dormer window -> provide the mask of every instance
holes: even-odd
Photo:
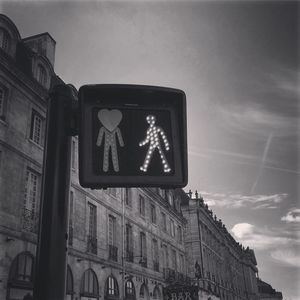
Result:
[[[37,75],[37,79],[40,84],[44,86],[46,86],[47,82],[47,75],[46,70],[43,66],[39,64],[38,66]]]
[[[6,30],[2,28],[0,28],[0,47],[6,52],[10,51],[9,50],[10,44],[10,36]]]

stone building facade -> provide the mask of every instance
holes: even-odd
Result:
[[[260,300],[282,300],[283,298],[282,293],[278,291],[277,291],[269,284],[265,282],[259,278],[257,278],[258,291]]]
[[[186,280],[185,250],[183,240],[183,232],[186,222],[181,213],[180,200],[176,198],[173,192],[157,189],[121,189],[93,190],[81,188],[78,181],[77,137],[72,139],[72,166],[71,175],[67,279],[66,299],[122,299],[162,299],[162,286],[175,280]],[[39,214],[39,210],[48,94],[51,85],[62,82],[54,72],[55,48],[55,41],[47,32],[22,39],[13,22],[6,16],[0,14],[0,198],[0,299],[22,299],[27,293],[32,294]]]
[[[33,265],[36,247],[39,213],[39,199],[41,183],[44,136],[48,91],[51,84],[51,78],[55,75],[53,69],[55,46],[55,40],[47,33],[22,39],[14,23],[6,16],[0,14],[0,299],[21,299],[23,293],[32,288]]]
[[[78,182],[78,140],[76,136],[72,139],[71,182],[69,198],[68,243],[66,299],[78,300],[97,299],[136,299],[149,300],[163,298],[163,287],[182,284],[199,286],[199,299],[257,299],[256,262],[253,250],[245,249],[232,238],[221,221],[216,219],[201,198],[188,196],[181,190],[163,190],[155,188],[135,188],[129,189],[111,188],[104,190],[83,189]],[[55,49],[55,41],[48,33],[22,38],[13,22],[6,15],[0,15],[0,299],[12,300],[23,299],[25,295],[32,294],[33,287],[39,213],[48,93],[53,84],[64,82],[54,73]]]
[[[254,251],[248,248],[245,248],[232,237],[221,220],[217,218],[204,202],[202,198],[196,192],[194,198],[191,192],[186,195],[183,191],[179,191],[182,199],[181,203],[183,215],[188,221],[185,234],[185,241],[186,249],[188,274],[192,275],[193,281],[200,287],[200,294],[203,299],[209,298],[228,299],[258,299],[258,292],[256,280],[257,270],[257,264]]]

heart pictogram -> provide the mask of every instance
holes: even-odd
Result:
[[[121,111],[115,109],[111,110],[105,109],[103,109],[98,112],[98,117],[101,122],[106,129],[107,129],[111,132],[115,129],[117,128],[122,119],[122,115]]]

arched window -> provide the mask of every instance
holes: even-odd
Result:
[[[106,289],[105,287],[106,293],[106,298],[110,298],[114,297],[114,298],[119,296],[119,292],[117,280],[111,275],[107,278],[106,283]]]
[[[86,297],[92,299],[96,299],[98,300],[100,296],[99,293],[99,287],[97,278],[95,272],[91,269],[87,269],[83,275],[81,283],[81,289],[80,296],[82,297]]]
[[[8,295],[7,299],[15,299],[16,295],[20,296],[21,298],[27,294],[32,294],[33,286],[33,277],[34,263],[34,259],[33,255],[29,252],[22,252],[16,256],[11,265],[8,282]]]
[[[161,294],[158,286],[155,286],[154,290],[153,291],[153,299],[155,299],[159,300],[161,298]]]
[[[73,288],[73,277],[71,269],[69,265],[67,267],[67,273],[66,290],[66,300],[72,300],[73,298],[74,289]]]
[[[44,86],[46,86],[47,82],[47,76],[46,69],[40,64],[38,65],[37,74],[37,79],[40,84]]]
[[[149,295],[147,287],[144,282],[141,286],[139,295],[140,297],[140,298],[148,300],[146,299],[149,299]]]
[[[131,279],[130,279],[126,281],[125,286],[125,295],[126,299],[135,299],[135,290],[134,285]]]
[[[8,52],[10,47],[10,36],[6,30],[4,28],[0,28],[0,46],[4,51]]]

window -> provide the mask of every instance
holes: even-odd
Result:
[[[119,295],[118,288],[117,280],[112,276],[110,276],[107,278],[106,285],[106,296],[108,297],[112,296],[117,297]]]
[[[167,227],[166,218],[166,214],[162,212],[161,213],[161,226],[163,231],[167,232]]]
[[[182,273],[184,273],[184,257],[181,253],[179,256],[179,271]]]
[[[0,119],[5,119],[6,104],[7,98],[7,89],[4,88],[0,86]]]
[[[31,123],[30,138],[33,141],[37,144],[41,145],[42,144],[42,140],[43,120],[40,114],[33,110],[32,113]]]
[[[125,204],[130,207],[132,207],[131,195],[130,190],[129,188],[125,188]]]
[[[126,259],[128,261],[133,262],[133,241],[132,226],[130,224],[126,224],[125,233],[125,239]]]
[[[132,279],[131,281],[130,279],[126,281],[125,286],[125,296],[128,300],[128,298],[133,298],[134,300],[135,296],[135,290],[134,285],[132,281]]]
[[[88,203],[89,209],[89,235],[92,237],[96,237],[96,232],[97,228],[96,223],[97,219],[96,212],[96,206],[90,203]]]
[[[177,230],[177,234],[178,242],[181,243],[183,242],[182,229],[183,228],[179,225],[178,224]]]
[[[170,233],[173,238],[175,235],[175,227],[174,220],[170,219]]]
[[[145,201],[144,197],[140,195],[139,198],[139,211],[141,216],[145,216]]]
[[[156,286],[153,291],[153,299],[160,299],[160,291],[158,287],[159,286]]]
[[[39,181],[39,175],[31,170],[27,169],[26,174],[25,188],[24,203],[24,209],[26,209],[34,213],[36,210],[37,201],[38,197]]]
[[[4,51],[8,52],[10,47],[10,37],[8,33],[5,29],[1,28],[0,31],[0,38],[1,36],[0,46]]]
[[[151,222],[154,224],[156,224],[156,209],[154,204],[152,203],[151,202],[150,206]]]
[[[159,258],[158,247],[158,243],[156,239],[153,239],[152,242],[152,254],[153,264],[153,268],[155,271],[159,271]]]
[[[117,242],[116,235],[116,218],[110,215],[109,214],[108,227],[108,235],[109,253],[109,259],[116,261],[118,260],[118,249],[116,246],[116,240]]]
[[[46,86],[47,82],[47,76],[46,69],[40,64],[39,63],[37,70],[37,79],[40,84],[44,86]]]
[[[74,289],[73,288],[73,277],[71,269],[69,265],[67,265],[67,273],[66,290],[66,296],[67,294],[66,300],[72,300],[73,298]]]
[[[176,252],[173,248],[172,251],[172,266],[173,270],[177,270],[177,265]]]
[[[37,210],[39,192],[40,178],[41,176],[27,168],[26,173],[24,196],[23,210],[22,225],[24,230],[36,233],[38,229],[38,215]]]
[[[73,214],[74,196],[74,192],[72,191],[70,191],[69,206],[69,226],[68,243],[69,245],[73,245]]]
[[[155,239],[152,240],[153,244],[153,259],[154,261],[158,261],[159,256],[158,249],[158,241]]]
[[[74,202],[73,204],[74,200],[74,192],[72,191],[70,191],[69,204],[69,226],[73,226],[73,208]]]
[[[12,271],[11,277],[10,279],[16,282],[18,281],[21,282],[32,282],[33,278],[33,256],[28,252],[23,252],[18,255],[14,260],[12,264]]]
[[[19,295],[22,297],[29,292],[32,295],[33,285],[34,259],[32,254],[29,252],[22,252],[15,257],[12,263],[10,268],[8,282],[7,286],[8,290],[8,299],[12,299],[12,294]]]
[[[168,268],[169,263],[168,260],[169,260],[168,255],[168,249],[166,245],[163,245],[163,266],[164,268]]]
[[[89,224],[88,244],[88,251],[89,251],[94,254],[97,254],[97,213],[96,206],[90,203],[88,203],[89,215]]]
[[[71,161],[71,165],[72,169],[75,169],[75,158],[76,148],[76,144],[75,140],[72,140],[72,148]]]
[[[146,286],[144,282],[141,286],[140,291],[140,298],[144,298],[148,299],[148,291]]]
[[[145,267],[147,266],[147,254],[146,241],[146,237],[144,232],[140,232],[140,253],[142,265]]]
[[[97,278],[95,272],[91,269],[88,270],[84,272],[81,284],[81,291],[80,293],[82,297],[86,297],[92,299],[99,299],[100,295],[99,294],[99,287]]]
[[[111,245],[115,245],[116,241],[116,218],[110,215],[109,215],[108,238],[108,243]]]

